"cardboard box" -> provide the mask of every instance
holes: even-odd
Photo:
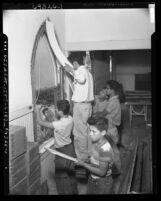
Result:
[[[17,173],[11,174],[11,172],[9,172],[9,186],[12,187],[16,185],[18,184],[16,183],[18,183],[23,179],[26,177],[27,177],[27,168],[25,164],[23,167],[22,167],[17,171],[15,172]]]
[[[29,195],[35,195],[40,193],[41,179],[39,178],[35,180],[31,186],[29,186]]]
[[[27,142],[27,154],[26,152],[27,156],[27,162],[30,163],[34,160],[35,160],[35,157],[36,159],[39,154],[40,156],[39,151],[39,143],[37,142]]]
[[[28,190],[27,177],[24,178],[17,184],[11,188],[10,189],[10,194],[15,195],[27,195],[28,194]]]
[[[39,167],[37,167],[33,173],[34,174],[30,174],[28,177],[29,181],[29,186],[31,186],[34,182],[35,180],[40,179],[41,179],[41,168]]]
[[[27,143],[26,132],[26,128],[22,126],[19,126],[9,125],[9,155],[10,159],[13,159],[17,157],[26,152],[27,148]]]
[[[19,171],[22,167],[26,166],[27,162],[26,164],[26,154],[25,153],[19,156],[14,159],[11,159],[9,162],[9,170],[12,175]]]
[[[40,162],[40,155],[38,155],[34,160],[33,159],[31,163],[27,163],[27,169],[28,175],[32,175],[38,167],[41,168],[40,165],[41,167]]]

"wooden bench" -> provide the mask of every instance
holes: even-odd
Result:
[[[146,121],[147,123],[148,108],[148,106],[151,106],[151,102],[141,101],[143,102],[126,102],[126,105],[129,106],[130,123],[130,126],[131,128],[133,116],[144,116],[145,123]],[[136,111],[136,107],[139,106],[141,107],[140,111]]]

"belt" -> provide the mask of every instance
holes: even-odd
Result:
[[[90,175],[91,180],[95,182],[96,181],[101,178],[94,178],[91,176]]]
[[[94,178],[90,175],[90,178],[93,179],[91,180],[95,182],[104,177]],[[103,178],[107,177],[105,178],[112,176],[111,173],[110,175],[107,175]]]
[[[73,102],[76,103],[91,103],[91,101],[83,101],[81,102]]]

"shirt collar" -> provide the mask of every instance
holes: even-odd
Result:
[[[100,147],[106,143],[107,141],[108,140],[104,139],[102,141],[97,143],[96,146],[99,147]]]
[[[114,96],[110,98],[109,97],[109,101],[113,100],[114,99],[118,99],[118,95],[116,95]]]
[[[78,69],[84,68],[85,69],[87,68],[83,65],[81,65],[81,67],[80,65]]]

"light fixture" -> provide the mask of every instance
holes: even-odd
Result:
[[[150,18],[150,22],[153,23],[155,22],[155,4],[149,4],[149,12]]]
[[[112,71],[112,56],[110,56],[110,74]]]

